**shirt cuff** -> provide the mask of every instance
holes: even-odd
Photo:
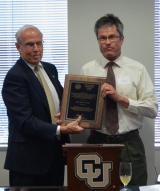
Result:
[[[137,101],[131,99],[127,99],[129,100],[129,103],[128,110],[136,114],[138,113],[137,106]]]
[[[57,128],[56,135],[59,136],[60,136],[60,125],[58,125]]]

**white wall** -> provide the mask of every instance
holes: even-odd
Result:
[[[8,171],[3,169],[5,157],[6,156],[6,152],[4,151],[0,151],[0,186],[8,186],[9,185],[8,176]]]
[[[159,149],[155,151],[155,166],[157,174],[160,174],[160,150]]]
[[[81,67],[84,63],[100,56],[97,42],[95,36],[94,31],[94,25],[96,20],[100,17],[107,13],[113,13],[121,18],[124,24],[124,31],[125,39],[123,47],[123,54],[138,60],[144,64],[149,72],[153,80],[154,52],[153,54],[154,38],[154,0],[70,0],[68,5],[69,9],[69,25],[68,29],[69,31],[69,73],[74,74],[78,74]],[[146,150],[149,176],[148,184],[151,184],[155,182],[154,157],[154,124],[152,120],[146,118],[142,132],[141,130],[141,135],[145,145]],[[87,136],[85,133],[83,136],[79,135],[73,136],[72,139],[75,142],[84,142]]]

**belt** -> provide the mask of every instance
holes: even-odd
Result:
[[[120,143],[125,142],[135,137],[135,136],[139,136],[139,132],[136,128],[136,130],[131,131],[124,134],[109,135],[93,130],[91,131],[91,135],[95,136],[97,140],[98,138],[104,140],[105,143],[105,141],[107,142],[116,143]]]

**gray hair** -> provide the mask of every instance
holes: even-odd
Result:
[[[29,25],[27,24],[25,25],[20,28],[19,29],[16,33],[15,35],[17,43],[20,43],[21,41],[21,35],[24,31],[28,29],[32,29],[38,31],[42,36],[43,38],[43,35],[41,31],[35,26],[33,25]]]

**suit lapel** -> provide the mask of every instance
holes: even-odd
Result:
[[[24,71],[25,75],[29,76],[26,78],[29,79],[30,82],[29,82],[32,87],[33,85],[33,88],[38,95],[39,97],[40,95],[40,99],[45,106],[46,106],[48,111],[49,111],[49,108],[47,98],[43,88],[40,83],[36,76],[35,75],[30,67],[21,59],[20,58],[21,63],[20,64],[22,67]]]

